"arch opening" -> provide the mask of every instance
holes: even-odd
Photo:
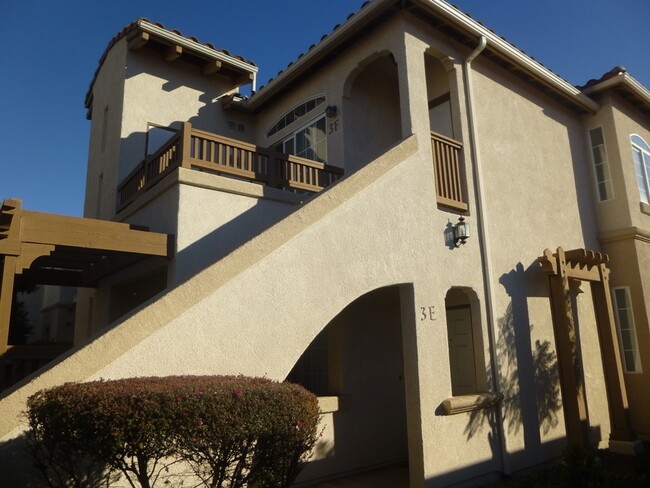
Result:
[[[346,128],[344,139],[344,156],[346,175],[354,172],[384,153],[389,148],[399,142],[402,137],[401,117],[399,87],[397,65],[391,54],[385,53],[361,66],[359,70],[353,72],[347,82],[350,86],[343,104],[344,116]]]
[[[407,431],[407,422],[402,313],[402,302],[399,285],[373,290],[354,300],[329,322],[308,347],[287,377],[289,381],[296,380],[318,395],[321,402],[323,434],[316,447],[314,456],[301,475],[299,481],[340,476],[341,474],[388,465],[394,466],[401,478],[408,484],[409,437]],[[322,406],[331,404],[332,396],[338,400],[337,407],[329,411]],[[329,397],[324,399],[322,391]]]

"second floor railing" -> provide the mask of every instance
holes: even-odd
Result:
[[[460,152],[462,148],[462,143],[437,133],[431,131],[431,138],[434,168],[435,172],[437,203],[457,210],[464,211],[468,211],[468,205],[463,193],[463,185],[460,161]]]
[[[337,167],[295,156],[276,152],[241,141],[193,128],[187,121],[181,130],[158,150],[139,164],[118,186],[118,211],[122,210],[171,171],[179,166],[261,182],[273,187],[311,192],[317,192],[341,178],[344,170]]]

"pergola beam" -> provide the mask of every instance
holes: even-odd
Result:
[[[632,429],[629,418],[627,398],[609,285],[609,270],[605,265],[610,261],[607,254],[581,249],[565,251],[560,246],[554,254],[547,248],[539,260],[545,273],[549,276],[550,298],[556,344],[568,441],[576,443],[585,448],[589,447],[588,430],[589,426],[584,395],[584,383],[582,371],[582,363],[579,353],[570,286],[570,279],[589,281],[591,288],[605,380],[611,428],[610,441],[610,449],[628,452],[633,452],[638,442]]]
[[[21,210],[21,200],[4,201],[0,209],[0,297],[0,355],[7,350],[15,278],[23,282],[71,286],[95,286],[100,279],[146,257],[165,259],[171,255],[171,238],[166,234],[156,233],[131,228],[130,224]]]
[[[21,216],[21,241],[23,242],[82,248],[135,253],[148,255],[167,256],[167,235],[158,233],[132,229],[128,224],[84,218],[57,215],[28,211],[22,211]]]
[[[581,360],[579,353],[569,281],[568,268],[565,253],[559,248],[556,257],[556,265],[557,273],[549,277],[551,303],[557,352],[566,425],[568,439],[585,449],[589,448],[589,423],[586,406]]]

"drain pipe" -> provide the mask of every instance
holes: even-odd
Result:
[[[477,226],[479,233],[479,241],[483,273],[489,347],[491,355],[490,366],[493,382],[493,387],[496,394],[500,395],[500,386],[498,380],[498,372],[496,342],[496,337],[494,323],[494,291],[492,286],[493,278],[490,263],[490,254],[487,218],[484,197],[482,187],[482,172],[473,95],[471,68],[471,63],[485,48],[487,44],[486,36],[481,36],[479,44],[475,49],[465,60],[463,64],[463,70],[468,121],[469,135],[471,146],[471,155],[474,166],[474,180],[477,214]],[[500,456],[503,469],[505,474],[510,474],[510,467],[506,453],[505,438],[503,430],[503,421],[501,409],[497,404],[495,408],[496,416],[496,426],[499,432]]]

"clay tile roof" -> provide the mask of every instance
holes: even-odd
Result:
[[[196,37],[190,36],[185,36],[179,29],[167,29],[162,23],[152,22],[146,18],[140,18],[127,25],[116,34],[109,42],[99,60],[97,69],[95,71],[87,92],[85,98],[84,106],[89,109],[92,98],[92,90],[97,76],[108,54],[113,46],[124,37],[141,26],[145,22],[156,26],[178,35],[186,39],[203,45],[209,48],[246,63],[252,66],[257,66],[252,60],[246,60],[243,56],[232,55],[226,50],[220,50],[210,43],[201,43]]]
[[[275,77],[270,78],[266,83],[266,85],[262,85],[257,88],[259,93],[265,86],[269,84],[297,61],[303,57],[307,53],[324,41],[332,34],[344,24],[346,23],[375,0],[366,0],[358,10],[349,14],[343,23],[335,25],[329,33],[322,36],[319,42],[311,45],[309,47],[306,51],[298,55],[296,59],[287,65],[287,66],[284,70],[280,70]],[[483,27],[493,34],[499,37],[515,49],[545,68],[560,78],[561,76],[549,69],[549,68],[505,38],[486,26],[480,21],[474,18],[468,13],[462,10],[454,4],[449,3],[449,5],[459,12]]]
[[[619,75],[627,72],[626,68],[620,66],[616,66],[609,71],[603,74],[600,78],[596,79],[590,79],[587,83],[582,86],[577,86],[578,89],[583,90],[607,80]]]

